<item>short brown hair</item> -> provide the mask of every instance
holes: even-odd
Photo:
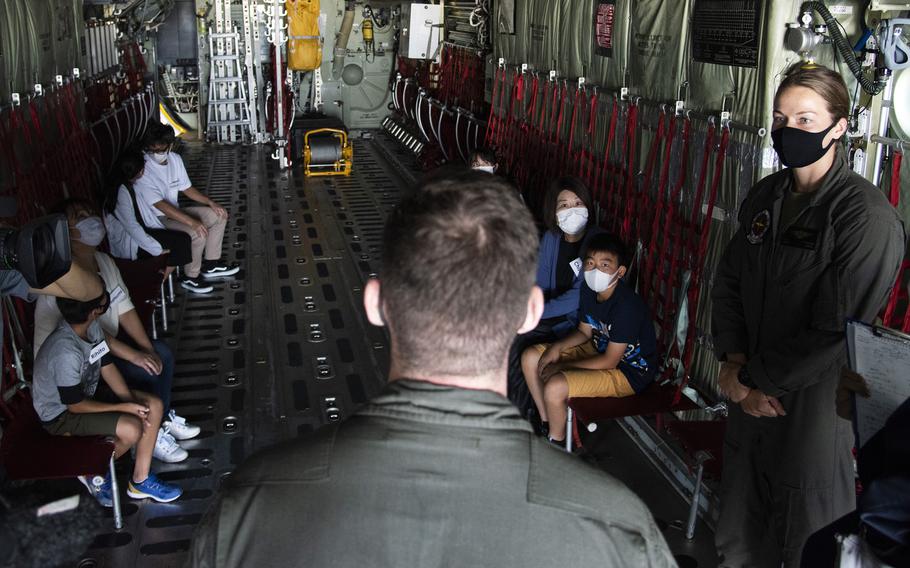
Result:
[[[593,218],[593,201],[590,190],[585,183],[576,177],[569,176],[565,176],[556,179],[550,184],[544,198],[542,212],[542,220],[547,229],[554,231],[559,231],[556,216],[556,212],[558,196],[561,191],[566,190],[573,192],[582,202],[588,210],[589,224]]]
[[[451,376],[481,375],[498,369],[504,364],[508,348],[525,317],[528,297],[534,283],[538,241],[532,217],[509,183],[483,173],[461,171],[433,178],[404,199],[388,218],[385,227],[380,279],[382,307],[393,338],[393,347],[404,371]]]
[[[775,95],[775,99],[788,88],[799,86],[807,88],[812,90],[826,101],[827,108],[835,122],[841,119],[848,119],[851,109],[850,96],[842,76],[837,72],[822,65],[802,61],[792,65],[785,73]]]

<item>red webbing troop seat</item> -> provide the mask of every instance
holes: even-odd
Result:
[[[155,312],[159,301],[162,305],[165,301],[163,286],[164,279],[161,273],[166,268],[168,255],[164,254],[159,256],[136,260],[113,258],[123,279],[140,320],[146,328],[154,327]]]
[[[4,406],[5,421],[0,446],[0,461],[11,479],[45,479],[75,477],[79,475],[103,475],[109,468],[109,462],[114,450],[114,441],[103,436],[55,436],[44,430],[32,405],[32,397],[26,389],[17,393]]]
[[[650,387],[640,394],[622,398],[573,398],[569,400],[569,407],[573,410],[574,418],[584,424],[589,424],[601,421],[630,416],[649,415],[673,411],[691,410],[699,407],[693,401],[684,397],[674,404],[677,389],[676,385],[653,383]]]
[[[498,104],[502,104],[505,90],[505,68],[500,68],[494,73],[493,102],[489,115],[484,97],[485,90],[484,59],[477,51],[451,45],[444,45],[440,64],[402,59],[398,60],[398,71],[391,87],[392,106],[396,116],[395,123],[409,125],[404,129],[415,139],[423,143],[419,146],[411,146],[418,153],[418,161],[424,169],[431,169],[443,164],[455,161],[467,162],[472,152],[483,145],[495,149],[495,140],[503,136],[505,131],[514,129],[514,124],[504,124],[505,113],[496,110]]]
[[[111,474],[114,497],[114,520],[116,530],[122,528],[122,518],[114,468],[114,441],[103,436],[54,436],[44,429],[34,408],[32,398],[26,384],[20,378],[20,371],[25,377],[25,369],[14,369],[15,360],[11,352],[7,338],[4,342],[3,371],[0,375],[0,420],[3,430],[0,440],[0,461],[9,479],[49,479],[68,478],[84,475],[102,475],[106,472]],[[17,318],[16,313],[4,310],[4,320],[0,320],[0,324],[13,329],[21,327],[16,325],[9,326],[9,318]],[[30,346],[22,345],[23,352],[29,350]]]

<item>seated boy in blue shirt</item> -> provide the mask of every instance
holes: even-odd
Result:
[[[656,368],[656,336],[649,310],[641,298],[621,280],[627,272],[629,259],[626,247],[618,237],[608,234],[600,234],[591,238],[584,255],[585,284],[581,288],[578,315],[579,326],[573,332],[555,343],[533,345],[522,354],[522,367],[529,389],[544,423],[548,424],[550,440],[561,445],[565,438],[567,404],[568,398],[591,397],[623,397],[642,392],[654,379]]]

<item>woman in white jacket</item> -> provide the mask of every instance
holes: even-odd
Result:
[[[133,182],[144,174],[144,158],[139,152],[127,151],[115,164],[112,183],[104,200],[104,221],[106,226],[111,255],[118,258],[134,260],[169,253],[165,277],[171,273],[175,267],[188,263],[191,257],[191,240],[188,234],[170,229],[156,229],[146,227],[138,208]],[[189,289],[196,293],[208,293],[214,289],[209,284]]]

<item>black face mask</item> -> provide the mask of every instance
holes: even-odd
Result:
[[[788,167],[793,168],[805,167],[814,163],[820,159],[837,140],[832,140],[826,147],[822,147],[822,140],[837,123],[836,122],[821,132],[808,132],[800,129],[789,127],[783,127],[772,131],[771,136],[774,148],[783,164]]]

